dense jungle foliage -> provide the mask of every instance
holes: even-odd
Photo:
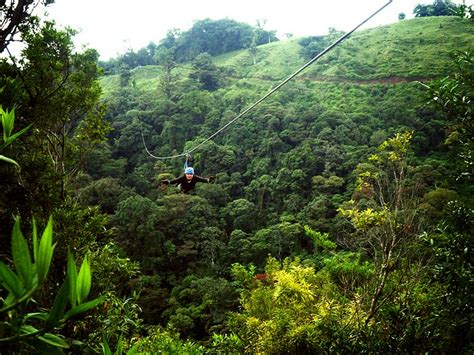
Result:
[[[424,16],[358,32],[215,137],[207,139],[343,33],[332,28],[327,35],[276,41],[275,32],[227,20],[200,20],[187,32],[171,31],[163,42],[103,63],[95,50],[76,51],[73,45],[74,29],[58,30],[55,24],[25,17],[20,27],[25,47],[20,56],[0,59],[1,122],[0,171],[3,186],[0,196],[0,353],[46,351],[93,353],[135,352],[192,354],[249,353],[265,354],[366,353],[473,353],[474,131],[472,116],[474,85],[474,30],[471,7],[453,7],[457,16]],[[216,176],[214,183],[200,183],[187,195],[160,182],[182,175],[185,158],[159,159],[189,151],[200,144],[187,160],[201,177]],[[8,48],[8,37],[2,33],[0,48]]]

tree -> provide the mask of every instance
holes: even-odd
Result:
[[[120,87],[124,88],[125,87],[129,86],[132,75],[130,71],[130,67],[126,64],[121,64],[119,68],[119,73]]]
[[[252,38],[249,45],[249,52],[252,56],[253,60],[253,64],[256,65],[257,61],[257,46],[263,44],[279,40],[276,37],[276,31],[265,31],[264,28],[267,21],[266,19],[258,19],[255,27],[252,32]]]
[[[147,271],[155,269],[166,253],[165,240],[165,236],[159,229],[160,222],[162,219],[162,209],[149,199],[138,195],[129,197],[119,203],[112,221],[113,225],[117,228],[117,238],[121,245],[132,260],[139,261],[143,270]]]
[[[132,189],[122,186],[122,185],[119,179],[107,177],[102,179],[96,180],[89,185],[79,190],[77,194],[78,199],[84,206],[100,206],[102,212],[111,215],[116,211],[118,204],[122,201],[135,194]]]
[[[204,277],[200,277],[196,275],[190,275],[183,279],[181,283],[173,289],[170,299],[170,307],[166,312],[167,317],[169,318],[168,327],[179,330],[183,336],[198,339],[215,331],[217,327],[220,327],[226,317],[226,313],[237,308],[237,291],[234,283],[222,278]]]
[[[22,26],[32,22],[31,13],[39,4],[47,6],[55,2],[52,0],[13,0],[7,2],[3,0],[0,4],[1,21],[0,30],[0,53],[2,53],[15,38],[15,37],[19,32]]]
[[[413,12],[415,15],[415,17],[442,16],[453,16],[459,7],[450,0],[436,0],[430,5],[425,5],[419,4],[414,8]]]
[[[258,223],[258,211],[255,205],[251,202],[245,199],[237,199],[229,203],[228,203],[223,212],[228,226],[228,231],[231,232],[236,229],[241,230],[248,233],[253,231],[256,227]]]
[[[450,76],[434,81],[431,85],[424,85],[430,96],[431,102],[439,110],[444,112],[448,117],[449,136],[447,138],[446,142],[449,146],[453,147],[458,156],[459,162],[457,166],[462,167],[458,177],[468,182],[474,177],[474,157],[472,152],[474,151],[474,122],[472,118],[472,103],[474,99],[474,56],[471,51],[455,53],[454,57],[456,65],[456,70]]]
[[[102,119],[105,107],[99,103],[100,88],[96,80],[100,74],[97,65],[98,53],[87,49],[84,53],[76,53],[73,49],[72,38],[74,31],[67,29],[63,31],[56,30],[51,22],[43,25],[34,24],[22,27],[22,36],[25,46],[19,59],[11,58],[11,62],[1,61],[2,73],[0,80],[3,104],[7,107],[15,107],[15,125],[20,131],[31,124],[34,129],[28,134],[17,138],[25,144],[8,145],[9,155],[22,166],[21,172],[6,168],[4,164],[0,165],[4,191],[0,199],[0,229],[2,233],[8,233],[5,229],[11,222],[12,214],[27,216],[35,215],[40,220],[45,219],[65,201],[71,190],[73,180],[82,167],[85,156],[97,142],[103,139],[108,127]]]
[[[302,38],[298,43],[302,46],[301,53],[302,57],[309,60],[313,58],[327,47],[332,43],[338,38],[342,36],[344,32],[339,31],[331,27],[328,31],[328,35],[322,36],[315,36]]]
[[[254,28],[255,44],[259,45],[273,42],[278,40],[276,36],[276,31],[267,31],[264,29],[267,22],[267,20],[265,19],[257,19],[257,23],[255,29]]]
[[[474,311],[473,301],[474,287],[472,280],[474,276],[474,270],[471,253],[474,240],[474,215],[472,210],[458,200],[448,202],[444,207],[446,213],[438,221],[439,228],[430,233],[426,233],[422,237],[432,257],[430,270],[431,282],[438,283],[440,289],[436,297],[443,300],[443,305],[438,312],[433,312],[433,321],[442,331],[445,348],[455,353],[463,353],[470,352],[474,346],[472,335],[472,315]]]
[[[280,262],[273,258],[268,258],[264,273],[255,275],[255,268],[234,264],[232,268],[233,277],[241,287],[241,312],[230,314],[228,322],[232,335],[239,339],[244,348],[240,348],[236,353],[292,353],[297,354],[333,352],[350,352],[354,350],[350,343],[351,331],[360,327],[364,312],[358,311],[356,303],[339,296],[327,273],[317,272],[314,267],[304,264],[299,260],[286,259]],[[225,348],[219,352],[227,353]]]
[[[374,165],[366,165],[358,175],[357,188],[358,195],[354,194],[349,207],[342,207],[338,210],[351,221],[357,232],[359,242],[374,259],[378,275],[378,280],[371,298],[366,324],[374,317],[380,307],[389,295],[383,293],[390,275],[397,264],[403,257],[407,257],[413,238],[419,233],[420,225],[416,218],[416,210],[420,196],[417,186],[409,181],[407,175],[409,146],[414,132],[405,132],[387,140],[379,146],[379,152],[368,158]]]
[[[172,100],[179,96],[176,94],[177,81],[177,76],[173,72],[173,70],[177,65],[175,57],[176,57],[176,47],[167,48],[161,45],[155,54],[155,59],[159,65],[163,66],[163,73],[160,78],[159,88],[165,95],[168,100]]]
[[[190,73],[190,77],[198,82],[203,90],[213,91],[219,88],[221,80],[222,80],[220,70],[212,61],[212,57],[207,53],[201,53],[194,59],[192,63],[193,67],[193,71]]]
[[[191,29],[181,34],[178,39],[177,54],[177,59],[181,62],[190,60],[198,55],[202,53],[208,53],[213,56],[232,51],[249,47],[252,39],[254,29],[249,25],[244,23],[240,23],[230,19],[213,20],[209,19],[203,19],[195,22]],[[274,32],[270,32],[257,29],[256,45],[262,44],[277,40]]]
[[[72,38],[75,32],[70,29],[59,31],[55,29],[54,23],[47,22],[42,26],[34,26],[25,28],[22,33],[26,46],[19,61],[21,69],[15,80],[22,83],[23,93],[20,113],[25,119],[33,124],[39,133],[32,136],[29,143],[32,149],[37,149],[47,156],[55,173],[61,178],[61,197],[65,197],[67,188],[72,178],[81,168],[86,154],[96,144],[103,140],[108,130],[108,124],[102,120],[106,107],[98,102],[101,92],[97,81],[100,72],[97,66],[98,53],[93,50],[87,50],[83,53],[75,53]],[[7,80],[7,91],[12,85]]]

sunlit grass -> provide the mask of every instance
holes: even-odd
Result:
[[[474,50],[474,27],[465,20],[455,17],[430,17],[399,21],[391,25],[383,26],[357,32],[338,47],[334,49],[300,75],[312,81],[346,81],[353,82],[376,81],[386,78],[429,79],[447,75],[453,68],[451,53],[455,50]],[[256,81],[257,87],[261,87],[262,81],[267,81],[269,88],[287,77],[306,62],[300,55],[301,48],[297,38],[258,46],[255,65],[252,55],[247,49],[227,53],[214,58],[214,63],[218,66],[226,69],[230,85],[236,85],[241,79],[247,82]],[[132,80],[136,88],[142,90],[156,90],[162,70],[159,66],[145,66],[132,69]],[[105,95],[118,89],[119,81],[118,74],[100,78]],[[189,73],[190,64],[176,68],[174,73],[183,79]]]

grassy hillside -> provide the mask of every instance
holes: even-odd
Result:
[[[474,29],[466,21],[456,17],[427,17],[401,21],[393,24],[361,31],[356,33],[301,74],[301,76],[312,80],[331,81],[355,81],[390,82],[391,77],[394,81],[405,79],[433,78],[447,74],[452,67],[450,54],[456,49],[474,49]],[[258,47],[257,64],[253,66],[253,59],[247,50],[232,52],[215,58],[216,65],[232,69],[234,79],[256,79],[270,82],[267,86],[282,80],[296,70],[305,62],[299,54],[300,48],[297,38],[285,41],[272,43]],[[147,66],[134,69],[131,74],[137,89],[155,90],[161,72],[159,66]],[[101,78],[105,94],[118,88],[118,76],[114,75]],[[183,75],[188,71],[184,70]]]

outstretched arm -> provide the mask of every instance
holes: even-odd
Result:
[[[180,177],[179,177],[175,179],[171,180],[167,179],[165,180],[163,180],[160,182],[167,185],[172,184],[176,184],[181,183],[184,177],[182,176]]]
[[[181,176],[173,180],[169,180],[171,181],[168,183],[173,184],[177,184],[182,183],[185,178],[185,176]]]
[[[194,175],[198,182],[204,182],[208,183],[212,182],[215,178],[212,176],[211,176],[207,178],[202,177],[197,175]]]

